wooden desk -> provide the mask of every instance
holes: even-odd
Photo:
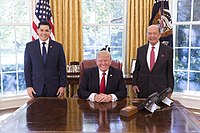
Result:
[[[79,79],[80,75],[70,75],[68,76],[67,77],[68,85],[75,85],[79,84]]]
[[[187,111],[179,102],[175,101],[172,107],[168,107],[162,106],[161,110],[157,111],[152,114],[145,110],[140,111],[134,115],[128,118],[123,117],[119,116],[120,109],[132,103],[130,99],[125,99],[118,102],[112,103],[95,103],[74,98],[65,99],[51,98],[36,98],[36,99],[28,101],[25,105],[16,110],[13,114],[0,124],[0,133],[14,133],[35,132],[33,133],[41,132],[46,133],[53,132],[55,133],[60,132],[64,133],[73,132],[86,132],[84,133],[93,132],[118,132],[123,133],[127,132],[138,133],[145,133],[149,132],[154,133],[161,133],[165,132],[167,133],[171,132],[176,133],[190,133],[188,132],[196,133],[200,131],[200,125],[190,112]],[[141,101],[140,99],[134,99],[133,104],[137,106]]]
[[[125,74],[124,77],[124,81],[125,85],[132,85],[132,75],[129,74]]]

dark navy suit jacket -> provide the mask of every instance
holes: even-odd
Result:
[[[137,57],[135,67],[135,69],[133,73],[133,85],[137,85],[139,88],[140,92],[138,92],[138,97],[147,97],[153,93],[156,92],[160,93],[160,92],[168,87],[171,87],[173,90],[174,85],[173,68],[173,49],[169,46],[163,45],[165,44],[160,44],[158,55],[157,59],[153,67],[152,71],[150,71],[147,62],[147,56],[148,44],[142,46],[137,49]]]
[[[98,67],[92,67],[94,68],[89,68],[85,70],[82,78],[80,84],[78,91],[78,95],[80,98],[87,99],[90,95],[91,93],[95,93],[99,94],[100,87],[99,78],[99,72]],[[107,83],[105,93],[108,94],[114,94],[117,96],[118,100],[120,100],[126,97],[127,93],[127,90],[124,83],[122,71],[113,67],[112,68],[110,65],[107,79]]]
[[[65,57],[62,45],[61,44],[50,39],[49,42],[48,52],[47,57],[46,64],[43,63],[39,41],[39,39],[36,40],[28,43],[26,45],[24,60],[24,70],[26,85],[28,87],[33,87],[36,92],[36,96],[40,96],[43,90],[44,83],[46,85],[47,91],[49,96],[56,96],[59,87],[66,87],[66,64]]]

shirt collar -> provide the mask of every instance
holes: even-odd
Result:
[[[155,47],[155,49],[159,49],[160,43],[160,42],[159,40],[157,44],[153,46],[149,43],[149,48],[147,49],[152,49],[150,48]]]
[[[43,41],[39,39],[40,44],[42,44],[42,42],[46,42],[47,46],[49,43],[49,38],[45,41]]]
[[[101,77],[103,73],[106,73],[107,76],[108,74],[109,69],[104,72],[99,69],[99,74]]]

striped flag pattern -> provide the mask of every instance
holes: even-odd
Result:
[[[39,22],[44,21],[48,21],[50,23],[52,30],[50,37],[53,40],[55,40],[55,36],[54,31],[53,21],[51,12],[49,0],[37,0],[36,3],[34,15],[32,25],[32,40],[34,40],[38,39],[37,27],[39,23]]]

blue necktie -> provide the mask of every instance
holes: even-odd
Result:
[[[42,54],[44,65],[46,63],[47,55],[45,46],[46,42],[42,42],[43,45],[42,50]]]

